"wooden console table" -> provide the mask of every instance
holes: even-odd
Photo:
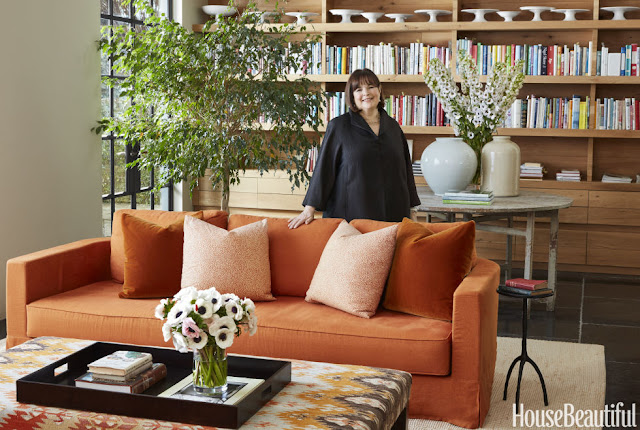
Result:
[[[417,209],[421,212],[444,215],[445,221],[450,222],[456,221],[456,214],[461,214],[464,220],[472,220],[476,222],[476,229],[499,233],[507,235],[506,258],[504,267],[505,279],[509,279],[511,275],[512,257],[512,236],[522,236],[526,238],[524,275],[525,279],[532,279],[535,216],[550,216],[549,254],[548,261],[548,284],[555,294],[556,280],[556,268],[559,222],[559,210],[570,207],[573,200],[567,197],[526,190],[520,190],[520,195],[516,197],[496,197],[491,205],[443,204],[441,196],[437,196],[427,187],[416,187],[422,204]],[[524,230],[513,227],[513,216],[526,217],[526,226]],[[507,227],[481,224],[488,221],[503,220],[507,220]],[[554,310],[556,294],[546,299],[547,310]]]

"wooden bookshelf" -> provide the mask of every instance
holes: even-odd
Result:
[[[520,97],[532,94],[544,97],[567,97],[574,93],[591,99],[590,124],[587,130],[510,128],[499,129],[497,134],[510,136],[521,147],[522,161],[540,161],[548,171],[545,181],[521,181],[521,187],[574,197],[574,207],[561,212],[559,269],[640,275],[640,184],[607,184],[600,181],[603,173],[621,174],[633,177],[640,173],[640,131],[595,129],[595,99],[604,97],[640,99],[640,77],[604,76],[527,76]],[[394,23],[384,16],[376,24],[369,24],[361,17],[353,17],[353,24],[341,24],[328,10],[335,8],[358,9],[388,13],[411,13],[424,7],[424,2],[413,0],[392,4],[383,0],[292,0],[281,5],[285,11],[308,11],[319,13],[304,31],[320,35],[323,45],[352,46],[385,43],[407,46],[415,41],[452,47],[455,62],[457,40],[465,37],[489,44],[503,44],[507,40],[517,44],[579,44],[586,47],[591,42],[594,49],[589,58],[591,69],[595,71],[597,49],[604,43],[613,53],[631,42],[640,43],[640,12],[628,12],[626,21],[611,21],[611,13],[599,11],[600,7],[636,5],[637,0],[524,0],[517,2],[502,0],[433,0],[428,8],[451,10],[452,15],[438,17],[443,22],[429,23],[427,16],[415,14],[405,23]],[[293,192],[286,177],[262,177],[248,171],[240,184],[251,183],[251,190],[234,188],[231,197],[232,212],[262,213],[282,216],[300,211],[304,190]],[[510,10],[533,5],[560,8],[583,8],[591,12],[577,14],[578,21],[562,21],[563,14],[543,12],[541,22],[532,22],[532,13],[523,11],[511,22],[504,22],[495,14],[487,14],[488,23],[471,22],[473,15],[460,11],[469,8],[488,8]],[[379,75],[385,94],[424,95],[429,92],[421,75]],[[453,135],[450,127],[402,126],[407,138],[413,140],[413,159],[419,160],[421,153],[436,137]],[[480,255],[498,260],[504,257],[504,237],[479,231],[477,244]],[[306,76],[328,92],[342,91],[349,75],[324,74]],[[198,209],[217,206],[217,193],[206,183],[194,191],[194,204]],[[547,220],[542,219],[537,227],[536,263],[541,268],[545,268]],[[554,181],[556,170],[580,169],[583,181],[578,183]],[[514,255],[516,261],[523,260],[523,246],[516,240]],[[293,18],[283,17],[285,24],[265,24],[276,29],[284,25],[295,26]],[[257,7],[271,11],[274,4],[260,0]],[[225,0],[209,0],[209,4],[226,4]],[[323,72],[326,72],[326,53],[323,48]],[[203,31],[203,25],[194,25],[193,31]],[[247,0],[240,0],[240,10]]]

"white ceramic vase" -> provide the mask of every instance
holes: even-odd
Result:
[[[449,191],[456,192],[464,190],[469,184],[473,178],[477,165],[477,160],[474,152],[469,145],[464,142],[461,138],[451,137],[438,138],[425,149],[421,157],[421,165],[423,175],[428,185],[436,195],[441,195]]]
[[[481,191],[493,191],[494,196],[499,197],[508,197],[517,196],[519,192],[520,160],[520,149],[518,145],[511,140],[509,136],[494,136],[493,140],[484,145],[481,156],[482,176]]]

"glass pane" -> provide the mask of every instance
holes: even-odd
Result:
[[[111,160],[110,153],[111,140],[103,140],[102,143],[102,194],[106,195],[111,193],[111,178],[110,164]]]
[[[102,207],[102,224],[103,236],[106,237],[111,236],[111,206],[110,199],[105,199],[107,200],[103,200]]]
[[[124,112],[130,105],[130,100],[129,96],[123,97],[119,94],[122,92],[121,88],[116,86],[113,90],[113,98],[114,96],[113,105],[113,113],[114,117],[118,118],[122,118]]]
[[[164,14],[168,17],[169,13],[168,0],[152,0],[153,6],[154,9],[156,13],[161,15]]]
[[[123,26],[128,28],[130,27],[128,23],[118,21],[114,21],[114,25],[117,26]],[[114,77],[115,76],[123,77],[128,75],[128,74],[123,72],[114,70]],[[114,69],[115,69],[116,62],[115,64],[114,62]]]
[[[101,50],[101,74],[104,75],[109,75],[110,69],[109,60],[108,55],[104,54]],[[105,28],[110,25],[109,24],[109,20],[105,19],[101,19],[101,29]]]
[[[110,116],[110,111],[111,93],[109,88],[106,84],[102,83],[101,86],[101,116],[104,118]]]
[[[116,140],[114,144],[115,154],[114,161],[115,175],[114,179],[115,191],[117,193],[124,192],[126,188],[126,164],[125,155],[126,146],[123,140]]]
[[[115,199],[115,209],[116,211],[122,209],[130,209],[132,205],[131,200],[132,202],[131,196],[123,196]]]
[[[151,180],[151,176],[152,172],[149,170],[141,170],[140,175],[140,185],[141,189],[148,188],[152,187]]]
[[[130,6],[128,5],[124,6],[124,0],[113,0],[113,9],[114,7],[113,13],[114,15],[122,17],[130,17]]]
[[[151,209],[151,192],[145,192],[141,193],[137,193],[136,196],[136,209]]]
[[[101,8],[100,10],[101,14],[109,14],[109,0],[101,0]]]

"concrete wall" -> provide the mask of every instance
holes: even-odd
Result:
[[[101,165],[100,138],[89,130],[100,116],[100,67],[96,41],[99,37],[99,0],[1,0],[0,5],[0,202],[0,319],[5,318],[6,260],[16,256],[83,238],[101,236]]]

